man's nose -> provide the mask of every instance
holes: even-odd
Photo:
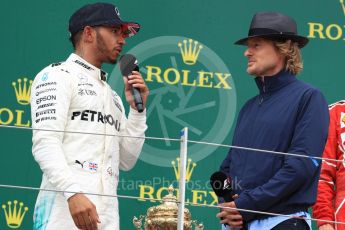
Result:
[[[244,56],[247,57],[251,56],[252,54],[250,50],[250,48],[247,48],[244,53]]]
[[[123,35],[119,37],[118,42],[120,44],[124,45],[126,43],[125,40],[125,36]]]

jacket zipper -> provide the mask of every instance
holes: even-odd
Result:
[[[265,86],[265,82],[263,82],[263,91],[262,89],[263,93],[261,94],[260,95],[260,100],[259,104],[260,106],[263,102],[264,98],[265,91],[266,93]]]

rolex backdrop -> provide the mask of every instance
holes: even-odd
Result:
[[[147,107],[148,124],[147,137],[159,137],[147,139],[137,164],[132,170],[120,173],[118,195],[137,197],[133,199],[119,198],[121,229],[135,229],[132,222],[134,216],[146,215],[147,208],[161,204],[154,199],[160,199],[167,195],[169,186],[178,187],[179,176],[180,132],[183,127],[189,127],[189,140],[201,142],[188,144],[188,154],[186,188],[186,202],[192,203],[186,207],[191,211],[192,219],[203,223],[206,229],[220,229],[219,220],[215,217],[219,209],[207,207],[197,207],[191,204],[217,205],[217,198],[208,183],[209,176],[219,169],[220,164],[228,152],[228,148],[207,144],[212,143],[230,145],[237,115],[244,102],[258,93],[253,78],[246,73],[247,59],[243,56],[245,47],[233,45],[234,41],[246,36],[252,16],[258,11],[278,11],[290,15],[296,19],[300,35],[309,37],[310,43],[302,50],[304,69],[298,78],[315,86],[323,92],[329,104],[345,98],[342,90],[345,83],[344,71],[345,45],[345,5],[343,0],[291,0],[287,1],[265,0],[258,1],[200,0],[176,1],[160,0],[118,0],[113,3],[118,6],[123,20],[135,21],[141,24],[141,30],[136,36],[127,39],[122,54],[127,53],[135,55],[139,62],[140,70],[150,90],[149,103]],[[42,174],[31,153],[32,137],[31,124],[29,95],[32,81],[37,73],[47,65],[65,60],[73,50],[69,41],[68,22],[70,15],[81,6],[95,1],[76,0],[70,1],[34,0],[36,1],[3,1],[0,11],[0,17],[2,22],[0,39],[1,47],[0,126],[2,172],[0,176],[0,184],[39,188]],[[38,191],[31,189],[0,187],[0,229],[32,229],[32,222],[34,206]],[[108,83],[119,95],[123,96],[123,80],[117,65],[104,65],[104,69],[109,73]],[[173,193],[178,196],[178,189]],[[47,97],[46,100],[55,100]]]

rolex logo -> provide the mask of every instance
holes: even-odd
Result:
[[[203,47],[202,45],[198,45],[198,41],[193,41],[193,39],[189,39],[187,42],[187,40],[183,40],[183,43],[179,42],[178,45],[180,48],[181,53],[183,60],[184,63],[188,65],[194,65],[196,62],[200,52]]]
[[[22,105],[28,105],[30,102],[30,96],[31,90],[32,80],[28,81],[27,77],[22,79],[24,80],[20,79],[17,80],[18,84],[18,86],[16,82],[12,82],[12,84],[14,88],[17,100],[18,103]]]
[[[196,163],[192,163],[192,159],[190,157],[188,160],[186,172],[186,182],[189,182],[192,175],[193,171],[197,164]],[[171,162],[173,166],[175,174],[176,179],[179,180],[180,178],[180,158],[176,158],[177,164],[177,166],[175,161],[173,161]]]
[[[21,226],[23,219],[25,215],[28,210],[28,207],[25,207],[23,211],[22,209],[24,205],[23,202],[20,202],[19,205],[19,210],[17,209],[18,207],[18,202],[17,200],[13,200],[13,206],[11,201],[8,201],[7,204],[7,208],[5,204],[2,205],[2,207],[4,211],[7,224],[8,227],[13,228],[18,228]]]
[[[340,0],[340,3],[342,7],[344,15],[345,17],[345,7],[344,0]]]

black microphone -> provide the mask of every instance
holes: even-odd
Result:
[[[218,197],[222,197],[223,198],[225,202],[230,202],[234,201],[233,196],[236,194],[232,187],[232,180],[224,173],[220,171],[213,173],[210,178],[210,183],[212,188]],[[246,222],[244,221],[243,225],[242,230],[247,230],[248,228]],[[227,226],[227,224],[224,225]]]
[[[231,180],[231,179],[226,176],[227,175],[222,172],[218,171],[218,172],[213,173],[210,178],[210,183],[212,188],[218,197],[222,197],[223,198],[225,202],[230,202],[234,200],[233,197],[235,194],[232,187]]]
[[[218,197],[222,197],[223,198],[225,202],[230,202],[234,200],[233,197],[233,191],[230,178],[227,177],[223,172],[219,171],[214,173],[213,173],[210,178],[210,183],[213,190],[215,192]],[[224,224],[224,226],[229,226],[226,224]]]
[[[132,74],[132,71],[139,71],[138,62],[134,55],[129,54],[125,54],[120,58],[119,63],[120,70],[123,76],[127,77]],[[140,93],[140,89],[133,87],[132,88],[132,94],[134,98],[135,105],[139,113],[143,112],[144,108],[143,109],[143,104],[142,99]]]

